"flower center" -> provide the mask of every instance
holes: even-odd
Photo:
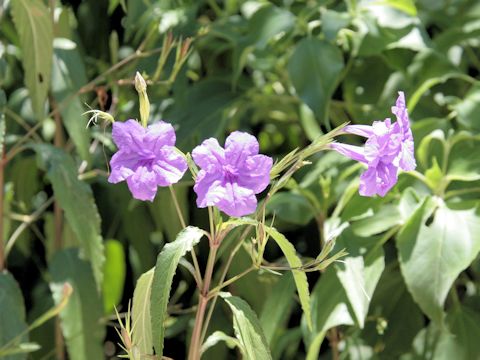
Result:
[[[141,159],[139,163],[140,163],[140,166],[144,166],[148,168],[151,168],[156,158],[155,154],[153,152],[146,150],[148,151],[142,151],[140,155]]]
[[[223,171],[223,177],[225,181],[230,182],[235,182],[237,178],[238,174],[238,170],[233,166],[229,164],[225,165],[224,165],[222,169]]]

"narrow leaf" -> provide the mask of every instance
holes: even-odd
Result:
[[[70,248],[56,253],[49,266],[49,272],[52,277],[51,289],[55,303],[60,304],[64,298],[64,283],[67,282],[72,286],[73,290],[68,303],[60,314],[62,331],[65,338],[70,359],[77,360],[104,359],[103,342],[105,334],[105,327],[101,322],[103,315],[103,303],[97,291],[91,268],[87,262],[79,258],[78,249]]]
[[[58,105],[62,117],[63,123],[81,158],[88,161],[90,157],[89,149],[90,143],[89,133],[86,128],[86,119],[81,115],[85,110],[82,104],[82,99],[77,93],[80,87],[87,83],[83,61],[76,44],[72,41],[67,39],[55,39],[52,72],[52,94]]]
[[[63,151],[47,144],[34,145],[41,166],[47,171],[47,175],[52,185],[55,197],[61,207],[65,212],[65,216],[71,228],[82,245],[82,256],[89,260],[92,266],[97,288],[101,288],[103,281],[103,267],[105,259],[100,224],[100,219],[91,188],[88,184],[82,181],[78,180],[76,168],[72,158]]]
[[[17,337],[27,329],[27,325],[25,321],[25,310],[23,297],[19,286],[11,274],[7,272],[0,272],[0,354],[3,354],[10,350],[17,348],[21,342],[28,341],[28,336]],[[0,356],[4,360],[21,360],[26,359],[26,355],[22,354],[17,354],[4,357]]]
[[[133,342],[142,355],[153,355],[153,347],[151,319],[150,304],[151,288],[154,272],[154,268],[141,275],[137,282],[134,292],[132,310],[132,318],[134,326],[133,329]]]
[[[150,308],[153,343],[157,356],[161,358],[163,354],[163,345],[165,333],[165,327],[164,323],[167,315],[167,307],[171,288],[174,275],[181,258],[197,244],[203,235],[203,231],[195,227],[189,226],[179,233],[174,242],[166,244],[158,256],[154,273],[150,299],[150,303],[156,305]]]
[[[23,53],[22,57],[25,74],[25,83],[29,91],[34,111],[38,120],[42,120],[44,115],[45,108],[44,106],[50,82],[52,62],[53,44],[53,29],[51,15],[48,9],[41,0],[16,0],[11,2],[14,23],[19,35],[20,43]]]
[[[236,336],[242,345],[245,352],[245,358],[249,360],[255,360],[272,359],[268,344],[257,316],[246,302],[240,298],[224,292],[219,295],[226,301],[233,313],[233,324]]]
[[[292,270],[293,275],[300,301],[302,309],[305,314],[308,328],[312,330],[312,321],[310,303],[310,299],[308,281],[305,272],[298,270]],[[270,227],[265,227],[266,232],[273,238],[280,248],[285,256],[291,268],[297,268],[302,266],[302,261],[297,255],[294,247],[286,238],[286,237],[275,229]]]
[[[106,260],[104,266],[103,297],[105,313],[109,314],[113,312],[114,308],[121,300],[123,292],[126,274],[126,267],[125,254],[123,246],[119,241],[111,239],[105,242],[105,252]]]

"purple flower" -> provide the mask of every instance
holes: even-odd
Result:
[[[240,217],[255,212],[257,204],[256,194],[262,192],[268,185],[270,181],[270,172],[273,163],[272,158],[264,155],[259,155],[259,145],[255,137],[246,133],[237,131],[230,134],[226,140],[224,150],[219,144],[217,140],[213,138],[207,139],[193,150],[192,155],[195,162],[201,169],[197,176],[194,189],[197,195],[197,207],[216,206],[230,216]]]
[[[383,121],[374,121],[372,126],[362,125],[351,125],[344,128],[345,132],[362,136],[367,138],[365,146],[361,147],[338,143],[331,144],[332,148],[340,153],[357,161],[364,163],[368,166],[366,171],[361,174],[360,181],[359,193],[364,196],[372,196],[377,194],[383,197],[397,182],[398,172],[398,168],[407,171],[414,170],[416,166],[414,155],[414,144],[403,92],[400,92],[396,102],[396,106],[392,107],[392,111],[398,120],[392,124],[390,119],[388,118]]]
[[[108,179],[109,183],[117,183],[125,180],[134,198],[141,200],[147,200],[152,201],[155,197],[158,186],[167,186],[177,182],[181,179],[187,168],[187,163],[182,155],[178,153],[174,147],[176,139],[173,127],[169,124],[161,121],[144,128],[136,120],[129,120],[125,122],[117,122],[113,124],[112,136],[114,141],[119,149],[113,156],[110,162],[111,173]]]

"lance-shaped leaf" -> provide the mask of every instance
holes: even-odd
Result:
[[[17,0],[11,2],[14,23],[19,35],[20,44],[23,52],[22,60],[25,73],[25,82],[30,94],[34,111],[38,120],[42,120],[44,115],[45,108],[44,106],[50,82],[51,69],[52,65],[53,41],[53,29],[51,15],[44,3],[40,0]]]
[[[134,325],[133,330],[133,343],[138,349],[142,355],[153,355],[153,348],[150,304],[151,288],[154,272],[154,267],[152,269],[141,275],[137,282],[134,292],[132,310],[132,320]]]
[[[23,342],[28,341],[28,336],[18,337],[20,335],[26,330],[27,326],[25,319],[25,310],[24,303],[21,291],[13,276],[6,272],[0,272],[0,355],[8,350],[19,346]],[[2,359],[9,360],[19,360],[26,359],[26,354],[17,354],[4,357],[0,356]]]
[[[245,301],[238,297],[233,296],[229,293],[224,292],[219,295],[226,301],[232,311],[233,315],[233,324],[236,336],[242,345],[245,353],[245,358],[249,360],[257,360],[272,359],[269,347],[261,326],[257,316],[255,313]]]
[[[65,217],[74,233],[80,242],[82,247],[82,251],[81,255],[90,261],[98,290],[102,287],[103,271],[103,265],[105,260],[103,243],[101,234],[100,219],[97,207],[95,203],[92,191],[88,184],[78,179],[77,172],[73,159],[62,150],[46,144],[40,144],[32,146],[37,153],[40,166],[46,170],[48,178],[52,185],[56,201],[65,212]]]
[[[175,240],[171,243],[166,244],[158,256],[154,272],[151,292],[150,297],[150,303],[155,305],[150,308],[153,344],[157,356],[161,358],[163,354],[163,345],[165,334],[165,327],[164,323],[167,315],[167,307],[174,275],[181,258],[197,244],[203,235],[203,230],[190,226],[180,232]]]
[[[300,300],[301,306],[306,318],[308,328],[312,330],[312,323],[310,303],[310,298],[308,282],[305,272],[295,269],[302,266],[302,261],[297,255],[294,246],[287,240],[285,236],[272,227],[265,227],[266,232],[271,236],[281,249],[290,267],[294,269],[292,271],[297,290]]]
[[[415,301],[429,318],[440,323],[443,318],[443,306],[447,295],[455,280],[462,271],[466,269],[475,258],[480,250],[480,219],[477,208],[465,210],[454,210],[449,208],[440,200],[427,197],[412,215],[397,238],[401,270],[407,286]],[[427,221],[433,214],[433,222],[427,226]],[[438,209],[434,212],[436,205]]]
[[[49,268],[52,279],[51,289],[55,303],[58,304],[64,300],[64,283],[67,282],[72,286],[73,290],[68,303],[60,314],[62,331],[65,338],[70,360],[81,360],[100,359],[104,358],[103,341],[105,334],[105,326],[100,322],[103,315],[103,303],[96,288],[91,268],[87,262],[79,258],[78,249],[71,248],[57,252],[50,263]]]

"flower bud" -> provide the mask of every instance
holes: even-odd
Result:
[[[143,127],[147,127],[149,116],[150,109],[150,105],[146,89],[147,85],[144,79],[138,71],[135,77],[135,88],[138,93],[139,97],[140,116],[142,125]]]

